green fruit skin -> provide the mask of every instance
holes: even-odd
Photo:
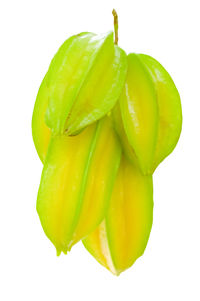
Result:
[[[65,132],[68,135],[73,135],[90,124],[101,118],[109,112],[115,104],[122,90],[125,80],[127,68],[127,57],[124,51],[113,43],[113,32],[102,35],[96,35],[92,33],[82,33],[67,40],[58,51],[51,63],[46,76],[49,93],[48,98],[48,104],[45,116],[45,120],[47,125],[51,130],[53,134],[61,134]]]
[[[176,145],[180,136],[182,125],[182,112],[180,98],[178,91],[172,79],[165,69],[156,60],[149,56],[141,54],[130,54],[128,57],[128,69],[127,78],[123,92],[120,98],[120,112],[114,114],[114,118],[117,132],[120,136],[124,150],[129,159],[134,163],[136,157],[143,174],[152,174],[160,163],[172,152]],[[122,133],[125,130],[126,136]]]

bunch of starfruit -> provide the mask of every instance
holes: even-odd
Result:
[[[182,121],[180,97],[175,85],[170,76],[160,63],[148,55],[132,53],[128,55],[117,45],[112,31],[101,35],[85,32],[73,36],[66,40],[55,55],[43,80],[39,89],[34,108],[32,122],[32,130],[34,143],[38,154],[43,164],[43,169],[37,199],[37,210],[44,232],[56,248],[58,256],[61,252],[67,253],[73,245],[82,240],[85,247],[98,262],[117,275],[132,265],[143,253],[147,244],[152,225],[153,213],[153,190],[152,175],[156,168],[173,150],[180,136]]]

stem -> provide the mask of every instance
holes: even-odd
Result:
[[[114,19],[114,26],[115,40],[114,42],[117,46],[118,42],[118,17],[117,13],[115,9],[114,8],[112,12]]]

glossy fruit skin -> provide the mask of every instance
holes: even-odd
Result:
[[[182,124],[182,114],[179,94],[170,76],[164,68],[154,59],[148,56],[141,54],[128,54],[128,69],[126,83],[120,98],[120,113],[123,123],[123,128],[126,134],[130,147],[125,143],[125,153],[130,154],[131,147],[134,153],[132,162],[135,162],[136,155],[141,171],[145,174],[152,174],[161,161],[172,152],[179,138]],[[127,139],[121,137],[121,140]],[[119,122],[115,119],[115,123]]]
[[[152,176],[145,176],[141,174],[140,170],[135,167],[132,163],[123,156],[121,162],[114,188],[112,193],[111,200],[105,219],[97,229],[83,240],[83,243],[86,248],[95,258],[99,262],[113,273],[113,274],[118,275],[132,265],[138,257],[142,255],[146,247],[152,226],[153,214],[153,191]]]
[[[88,125],[98,120],[107,114],[112,108],[118,99],[123,87],[125,81],[127,68],[127,57],[124,51],[113,43],[113,32],[102,35],[98,35],[91,33],[82,33],[72,37],[65,41],[56,54],[53,59],[46,75],[46,82],[48,89],[48,104],[45,116],[45,121],[47,125],[51,130],[53,134],[60,134],[75,135]]]

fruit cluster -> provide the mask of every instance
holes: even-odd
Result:
[[[151,231],[153,214],[153,192],[152,175],[159,163],[172,152],[180,136],[182,121],[181,104],[179,94],[169,74],[156,60],[147,55],[132,53],[128,55],[117,45],[117,22],[115,22],[115,43],[113,31],[102,35],[85,32],[71,37],[64,42],[54,57],[39,89],[33,112],[32,125],[33,138],[37,152],[44,165],[37,200],[37,209],[43,229],[47,236],[56,247],[58,256],[61,252],[67,253],[73,245],[82,240],[85,247],[99,262],[113,273],[117,275],[132,265],[138,257],[143,254]]]

